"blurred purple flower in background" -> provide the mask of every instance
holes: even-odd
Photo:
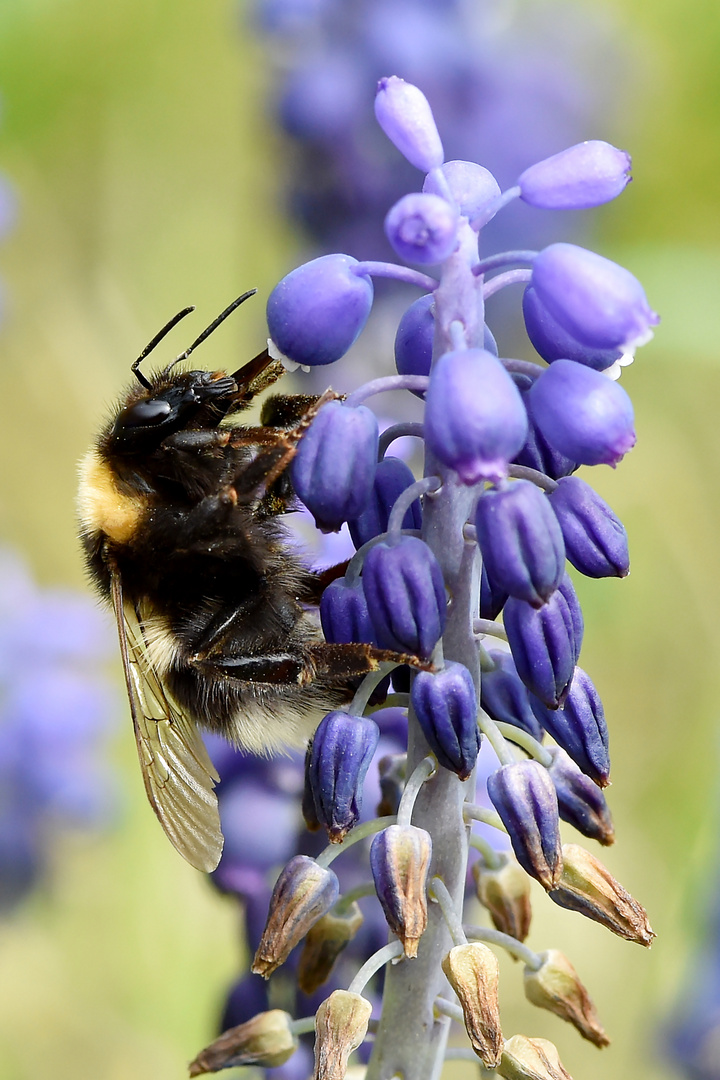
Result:
[[[67,589],[38,589],[21,557],[6,547],[0,550],[0,911],[12,910],[45,875],[52,844],[60,832],[67,829],[94,829],[107,824],[115,803],[115,779],[105,757],[115,711],[115,692],[101,671],[115,647],[110,622],[86,596]]]
[[[268,55],[280,77],[273,106],[281,127],[294,141],[295,159],[288,168],[290,210],[320,251],[352,251],[356,258],[386,258],[391,254],[381,226],[389,207],[418,184],[412,164],[399,158],[376,124],[369,105],[375,82],[389,71],[424,89],[442,136],[446,160],[480,161],[505,186],[532,164],[585,138],[601,138],[609,133],[620,96],[623,62],[609,12],[551,0],[518,8],[502,0],[268,0],[256,0],[256,20],[269,41]],[[486,230],[487,244],[493,247],[542,246],[558,236],[558,223],[552,214],[519,203]],[[565,238],[580,238],[585,222],[576,216],[559,226]]]

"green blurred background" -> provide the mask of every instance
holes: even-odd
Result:
[[[278,209],[286,160],[264,112],[270,76],[262,44],[252,37],[234,0],[0,0],[0,91],[4,100],[0,164],[18,190],[19,223],[0,251],[8,308],[0,333],[1,538],[26,552],[40,582],[83,586],[74,525],[75,464],[129,373],[129,363],[170,313],[190,302],[201,310],[186,337],[242,289],[257,285],[262,297],[292,264],[301,244]],[[637,411],[639,445],[616,472],[596,469],[593,481],[627,524],[634,569],[626,582],[580,582],[587,623],[584,663],[603,693],[613,741],[614,786],[609,794],[619,837],[605,862],[648,909],[659,939],[649,954],[537,896],[531,946],[563,948],[591,990],[614,1045],[600,1054],[558,1020],[523,1003],[518,969],[503,964],[502,1004],[506,1031],[551,1037],[575,1080],[668,1080],[677,1075],[653,1050],[697,937],[717,844],[719,600],[720,458],[718,327],[720,323],[720,217],[716,206],[720,161],[720,9],[714,1],[609,0],[608,4],[636,58],[634,79],[613,140],[633,151],[635,181],[620,201],[598,215],[597,248],[636,272],[663,321],[655,340],[622,377]],[[217,1007],[240,962],[236,911],[175,855],[147,810],[117,674],[121,724],[114,754],[123,771],[124,802],[118,824],[108,836],[65,840],[54,849],[52,885],[0,926],[0,1079],[171,1080],[185,1075],[186,1062],[212,1035]],[[206,366],[230,366],[256,351],[264,339],[263,300],[250,304],[204,347]]]

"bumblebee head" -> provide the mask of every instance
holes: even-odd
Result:
[[[190,371],[170,377],[160,376],[144,395],[131,401],[118,413],[109,432],[108,441],[110,449],[123,454],[149,454],[169,436],[192,426],[203,406],[216,405],[218,422],[225,414],[227,405],[239,388],[233,378],[218,372]],[[202,416],[207,421],[207,409]]]

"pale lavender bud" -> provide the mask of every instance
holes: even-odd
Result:
[[[562,872],[562,858],[558,814],[558,804],[555,789],[546,769],[533,759],[502,766],[487,779],[487,790],[492,802],[508,832],[517,860],[527,873],[538,880],[548,890],[556,887]]]
[[[422,193],[411,193],[401,198],[388,212],[384,225],[386,235],[395,252],[406,261],[426,265],[434,265],[442,262],[457,248],[459,219],[457,209],[441,197]]]
[[[532,468],[554,479],[570,474],[577,469],[578,464],[565,456],[549,443],[535,421],[530,392],[532,381],[522,376],[515,375],[514,380],[521,394],[528,418],[528,433],[523,447],[513,460],[517,464]]]
[[[615,466],[635,444],[634,413],[630,398],[620,385],[593,369],[570,360],[560,359],[551,364],[534,383],[529,393],[534,419],[545,438],[560,452],[578,463],[588,465],[606,464]]]
[[[479,546],[490,578],[511,595],[526,601],[535,607],[541,607],[557,587],[564,572],[565,550],[561,528],[546,495],[534,483],[519,480],[494,490],[483,491],[478,501],[475,519]]]
[[[581,209],[594,207],[615,199],[630,181],[631,158],[628,154],[603,141],[591,140],[573,146],[526,169],[517,180],[522,200],[537,208],[558,209]]]
[[[373,412],[364,406],[349,407],[338,401],[330,401],[322,407],[301,440],[291,466],[292,483],[296,493],[315,517],[318,528],[324,532],[337,531],[344,521],[358,516],[370,501],[377,458],[379,434],[377,420]]]
[[[540,300],[555,319],[579,341],[596,348],[629,351],[646,342],[652,337],[651,327],[660,322],[657,314],[650,309],[641,284],[628,270],[592,251],[568,243],[556,243],[542,250],[533,263],[531,282]]]
[[[441,169],[448,187],[459,208],[461,214],[470,219],[475,218],[483,208],[501,194],[501,189],[495,178],[487,169],[476,163],[462,160],[455,160],[443,163]],[[429,173],[423,185],[423,191],[443,196],[444,190],[435,173]]]
[[[474,348],[449,352],[440,357],[433,369],[429,388],[426,396],[425,435],[428,447],[446,465],[455,470],[463,483],[474,484],[482,480],[498,481],[506,476],[509,463],[520,450],[527,435],[527,415],[519,391],[501,363],[486,350]]]
[[[350,534],[356,548],[360,548],[364,543],[387,530],[391,510],[398,496],[415,481],[415,477],[405,462],[398,458],[390,456],[382,459],[376,466],[371,494],[368,504],[358,517],[348,522]],[[405,513],[402,524],[402,529],[420,529],[422,522],[422,513],[420,501],[416,499]]]
[[[622,523],[605,501],[584,480],[571,476],[560,478],[557,489],[548,497],[560,524],[565,542],[566,556],[573,566],[585,575],[597,578],[611,576],[625,577],[629,572],[629,557],[627,533]]]
[[[610,764],[608,746],[608,732],[601,700],[589,676],[580,668],[576,666],[569,690],[561,707],[557,709],[549,709],[535,698],[531,698],[531,705],[541,725],[568,754],[583,772],[602,788],[609,783]]]
[[[308,776],[314,799],[319,822],[324,825],[331,843],[340,843],[358,821],[362,805],[362,786],[379,740],[379,728],[372,719],[337,711],[327,714],[320,723],[313,738],[308,766]]]
[[[411,701],[422,730],[431,749],[436,755],[441,766],[456,773],[462,781],[467,779],[475,766],[480,745],[480,735],[477,720],[477,697],[471,674],[464,665],[448,661],[443,669],[434,673],[423,671],[417,673],[411,687]]]
[[[392,544],[380,543],[371,548],[365,559],[362,577],[370,614],[379,643],[384,647],[426,658],[430,656],[444,629],[446,616],[446,594],[441,569],[431,549],[419,538],[404,536]]]
[[[380,79],[375,100],[375,115],[380,126],[389,139],[410,163],[425,173],[443,164],[444,151],[431,109],[426,97],[419,88],[395,76]]]
[[[267,323],[272,341],[282,354],[297,364],[314,366],[332,363],[344,355],[360,334],[368,318],[373,302],[373,285],[369,276],[353,273],[353,267],[358,265],[357,260],[344,254],[329,254],[304,264],[292,271],[275,286],[267,302]]]

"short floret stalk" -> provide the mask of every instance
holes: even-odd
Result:
[[[440,964],[454,944],[439,905],[429,904],[428,925],[420,943],[417,958],[387,967],[382,1012],[366,1080],[381,1080],[399,1073],[409,1080],[435,1080],[441,1072],[450,1024],[448,1016],[434,1014],[434,999],[448,994],[447,983]],[[458,483],[455,473],[426,450],[424,476],[440,476],[443,488],[424,501],[422,536],[439,561],[447,588],[454,601],[450,606],[443,641],[443,660],[463,663],[470,671],[479,696],[480,666],[471,624],[479,607],[480,563],[477,546],[463,540],[463,527],[472,515],[477,492]],[[448,769],[440,769],[423,786],[414,807],[413,824],[430,832],[434,852],[429,876],[440,876],[461,913],[462,909],[468,854],[468,830],[463,817],[463,802],[473,801],[474,778],[462,782]],[[471,273],[477,257],[477,236],[468,229],[458,250],[445,261],[435,295],[436,329],[434,352],[437,357],[453,347],[451,324],[460,322],[465,328],[467,347],[482,346],[484,319],[481,281]],[[408,775],[428,753],[430,749],[411,710],[408,737]]]

